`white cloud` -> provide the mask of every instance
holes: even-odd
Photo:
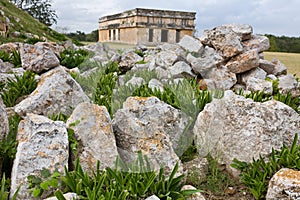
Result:
[[[166,1],[148,0],[98,0],[90,0],[86,2],[79,0],[73,0],[71,3],[67,0],[53,0],[53,8],[56,10],[59,17],[57,26],[62,27],[67,27],[71,31],[78,31],[90,32],[97,29],[99,17],[120,12],[138,7],[190,11],[197,11],[196,22],[196,29],[201,32],[205,29],[212,28],[218,25],[230,23],[239,23],[252,25],[256,33],[269,33],[277,35],[281,35],[300,36],[300,14],[299,16],[300,0],[294,0],[285,1],[281,0],[253,0],[249,1],[233,0],[224,0],[220,1],[214,0],[170,0]]]

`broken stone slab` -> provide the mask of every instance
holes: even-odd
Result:
[[[203,77],[213,68],[218,66],[224,61],[223,59],[213,48],[206,46],[201,54],[199,54],[199,57],[194,57],[192,54],[188,54],[187,59],[191,64],[192,68],[193,69],[195,73],[202,75]]]
[[[250,70],[255,68],[259,66],[259,56],[256,50],[251,50],[234,57],[225,65],[231,72],[236,73],[242,73]]]
[[[175,52],[171,51],[162,51],[156,54],[155,62],[156,64],[157,65],[165,69],[167,69],[167,68],[172,66],[177,60],[178,59],[178,55]]]
[[[242,74],[241,75],[241,82],[242,84],[246,84],[249,78],[251,77],[263,80],[265,80],[267,73],[262,69],[258,67],[256,68],[255,68]]]
[[[21,45],[20,54],[22,63],[22,67],[26,70],[32,71],[36,73],[40,73],[56,67],[59,66],[60,63],[58,58],[49,46],[41,46],[26,44]]]
[[[33,199],[32,194],[29,192],[27,178],[30,175],[41,177],[41,171],[44,169],[48,169],[52,174],[55,170],[64,175],[64,167],[68,165],[68,159],[69,155],[68,150],[69,144],[66,126],[62,121],[53,121],[43,116],[33,114],[29,114],[19,124],[17,136],[18,145],[17,150],[16,157],[13,164],[11,182],[11,195],[13,195],[20,185],[20,189],[17,196],[17,199]],[[42,196],[43,199],[48,196]]]
[[[126,86],[132,85],[133,86],[140,86],[144,84],[145,82],[145,80],[143,78],[139,77],[137,77],[133,76],[130,80],[125,83]]]
[[[119,153],[123,160],[129,162],[134,160],[136,154],[139,150],[149,158],[150,163],[152,163],[155,170],[159,170],[160,166],[164,166],[168,174],[176,164],[176,162],[180,162],[174,150],[175,148],[182,154],[186,149],[186,144],[181,143],[185,128],[188,124],[189,118],[184,113],[161,101],[155,97],[130,97],[123,103],[123,108],[118,110],[115,114],[113,122],[113,127],[116,138]]]
[[[273,59],[271,62],[275,65],[275,68],[273,73],[272,74],[276,75],[274,76],[286,75],[287,73],[287,69],[285,65],[277,59]]]
[[[123,53],[121,56],[121,60],[118,65],[120,70],[120,71],[125,72],[126,72],[132,68],[135,64],[142,61],[144,59],[136,53],[132,51],[128,51],[130,52]]]
[[[243,42],[244,47],[244,51],[254,50],[254,49],[258,51],[259,53],[265,51],[269,49],[270,45],[270,43],[268,37],[261,35],[252,35],[251,39]]]
[[[197,39],[193,37],[188,35],[184,35],[184,36],[180,41],[178,44],[184,49],[189,52],[193,52],[200,53],[204,50],[204,47],[200,40]]]
[[[273,92],[273,87],[272,82],[262,79],[253,77],[249,77],[247,80],[246,85],[246,90],[254,92],[258,92],[262,91],[267,94],[272,94]]]
[[[288,106],[278,101],[272,100],[263,103],[255,102],[242,96],[237,95],[229,90],[224,93],[223,99],[213,99],[211,103],[207,104],[202,112],[200,112],[194,125],[195,143],[198,148],[200,157],[204,157],[209,154],[218,159],[220,163],[224,164],[229,171],[232,170],[233,174],[237,177],[238,173],[231,168],[232,160],[236,158],[241,161],[248,162],[252,162],[252,159],[258,159],[260,154],[263,157],[271,153],[273,147],[276,150],[280,149],[283,144],[289,146],[293,141],[295,134],[299,132],[300,124],[300,117],[298,113]]]
[[[287,74],[287,75],[280,76],[278,79],[278,88],[281,94],[282,93],[289,93],[289,92],[293,94],[298,93],[296,96],[299,96],[299,88],[300,90],[299,85],[295,77],[291,74]]]
[[[207,85],[207,88],[210,90],[215,90],[219,89],[224,90],[228,90],[232,88],[237,82],[236,74],[229,71],[226,67],[222,66],[221,66],[217,68],[212,68],[209,72],[205,74],[204,78]]]
[[[64,46],[61,45],[57,43],[51,42],[38,42],[34,44],[34,45],[43,47],[47,49],[51,49],[55,54],[58,57],[60,57],[60,53],[64,51],[65,50]]]
[[[240,37],[242,41],[251,39],[252,33],[253,33],[253,29],[252,26],[251,26],[247,24],[228,24],[226,25],[222,25],[224,26],[232,29],[232,31],[236,33]]]
[[[162,51],[170,51],[175,52],[178,56],[185,57],[186,53],[183,47],[178,44],[163,43],[163,44],[159,46]]]
[[[274,64],[271,62],[266,60],[260,59],[259,62],[259,67],[264,70],[267,74],[272,74],[277,73],[273,70],[275,70],[275,64]]]
[[[5,62],[0,59],[0,73],[7,73],[11,71],[13,69],[14,65],[8,62]]]
[[[172,76],[169,70],[167,70],[161,67],[156,67],[155,69],[155,73],[156,72],[159,79],[159,80],[166,79],[170,79]]]
[[[97,165],[97,161],[100,161],[100,169],[104,170],[107,167],[114,168],[114,163],[118,155],[115,138],[112,127],[111,119],[106,107],[93,104],[87,102],[83,102],[78,105],[75,109],[70,117],[66,123],[67,127],[74,130],[74,134],[80,145],[78,148],[80,163],[84,170],[92,174],[92,170],[96,170]]]
[[[161,199],[156,196],[157,195],[153,195],[151,196],[146,198],[145,200],[159,200]]]
[[[9,79],[12,80],[16,80],[16,76],[22,76],[24,74],[25,70],[22,68],[13,68],[9,71],[4,73],[0,73],[0,82],[7,83]]]
[[[79,103],[84,102],[89,102],[89,99],[80,86],[64,69],[62,66],[55,68],[42,75],[37,87],[28,97],[15,106],[15,112],[20,116],[24,116],[28,113],[33,113],[48,116],[56,115],[60,113],[66,115],[71,115],[73,110]]]
[[[218,51],[220,51],[221,55],[225,58],[230,58],[239,54],[243,51],[243,47],[241,42],[241,38],[238,33],[234,32],[232,28],[232,27],[224,25],[223,26],[219,26],[214,28],[210,30],[205,30],[204,33],[203,37],[200,39],[202,43],[208,46],[212,47]]]
[[[266,200],[275,200],[273,199],[289,200],[293,199],[294,200],[299,199],[300,195],[300,172],[296,170],[286,168],[282,168],[277,172],[275,173],[269,182],[268,189],[266,197]]]
[[[177,62],[172,66],[168,68],[168,70],[174,79],[175,78],[182,78],[186,77],[189,78],[193,78],[197,76],[192,72],[192,67],[191,69],[190,65],[183,61],[178,61],[180,62]]]

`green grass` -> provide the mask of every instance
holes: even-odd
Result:
[[[300,54],[298,53],[292,53],[274,52],[264,52],[265,59],[271,61],[272,61],[272,59],[276,58],[282,62],[287,68],[288,73],[291,74],[296,74],[297,77],[300,77]]]
[[[0,9],[4,11],[5,15],[9,18],[10,22],[15,25],[9,27],[9,34],[12,32],[16,31],[20,32],[22,37],[16,38],[11,37],[5,38],[4,39],[1,35],[0,38],[0,44],[3,43],[18,41],[22,42],[23,40],[28,39],[25,37],[25,33],[31,33],[40,37],[46,37],[48,40],[56,42],[63,40],[64,36],[51,29],[47,26],[41,23],[37,20],[32,17],[27,13],[19,9],[7,0],[1,0],[0,3]],[[4,20],[2,16],[1,15],[0,20],[0,22]],[[19,21],[16,20],[19,19]]]

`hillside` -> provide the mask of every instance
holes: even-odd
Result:
[[[59,41],[65,40],[65,36],[53,30],[47,26],[41,23],[25,12],[19,9],[14,5],[7,0],[0,0],[0,25],[4,24],[8,26],[8,37],[3,37],[5,36],[0,35],[0,44],[8,42],[13,42],[17,41],[21,42],[34,36],[38,36],[38,38],[56,42]],[[2,30],[0,26],[0,31]]]

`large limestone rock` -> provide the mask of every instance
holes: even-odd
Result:
[[[75,107],[82,102],[88,102],[89,98],[85,94],[79,84],[60,66],[42,75],[37,87],[28,97],[15,106],[15,112],[24,117],[27,113],[33,113],[42,115],[47,116],[52,116],[52,114],[57,114],[61,113],[66,115],[70,115]]]
[[[140,149],[145,156],[146,154],[156,170],[161,166],[165,166],[165,169],[170,172],[179,160],[173,149],[177,149],[180,153],[184,144],[179,143],[189,119],[184,113],[159,100],[158,98],[154,97],[143,98],[139,97],[129,97],[123,105],[123,108],[119,110],[115,113],[115,117],[113,121],[113,126],[120,154],[123,159],[127,161],[132,160],[135,155]]]
[[[96,169],[98,159],[99,160],[101,169],[105,169],[107,167],[114,168],[114,162],[118,155],[115,138],[113,131],[110,117],[106,107],[85,102],[79,104],[75,109],[70,117],[67,122],[67,127],[74,130],[75,136],[80,143],[79,152],[80,163],[84,170],[91,172]]]
[[[29,70],[38,73],[42,73],[40,72],[45,71],[55,67],[59,66],[60,63],[59,60],[55,54],[49,46],[41,45],[36,46],[38,45],[23,44],[25,45],[21,46],[20,53],[22,63],[22,67],[26,70]]]
[[[262,52],[268,50],[270,46],[269,40],[268,37],[260,35],[252,35],[251,39],[243,42],[244,48],[245,51],[252,50],[257,50],[258,52]]]
[[[271,94],[273,93],[273,87],[272,82],[258,78],[253,77],[249,77],[247,80],[246,85],[246,90],[256,92],[263,91],[264,93]]]
[[[281,93],[285,93],[292,92],[292,93],[300,89],[297,81],[293,75],[291,74],[287,74],[289,75],[284,75],[278,78],[279,82],[278,84],[278,88]]]
[[[223,59],[213,48],[206,46],[201,54],[197,58],[193,56],[190,54],[188,54],[187,59],[191,64],[192,65],[192,69],[196,72],[195,73],[202,75],[200,76],[205,76],[211,69],[216,67],[220,65],[223,61]]]
[[[0,141],[8,134],[9,128],[9,124],[7,115],[5,106],[1,97],[1,94],[0,97]],[[1,171],[1,167],[0,169]]]
[[[168,68],[168,69],[170,72],[173,78],[185,78],[183,77],[193,78],[197,76],[192,72],[192,67],[191,69],[190,65],[183,61],[178,61],[180,62],[176,62],[172,67]]]
[[[65,193],[67,194],[63,194],[64,198],[67,200],[78,200],[81,198],[77,195],[79,194],[73,193]],[[50,197],[46,199],[43,200],[59,200],[55,197]]]
[[[18,199],[33,199],[29,192],[27,178],[30,175],[40,176],[41,170],[48,169],[51,173],[56,170],[62,174],[64,174],[64,166],[68,165],[68,136],[66,127],[64,123],[60,121],[53,121],[43,116],[32,114],[28,114],[26,118],[20,122],[18,129],[17,139],[19,143],[17,149],[16,157],[13,165],[11,183],[11,194],[15,194],[14,193],[20,185],[20,189],[18,193]]]
[[[241,38],[237,32],[238,31],[233,31],[233,30],[232,26],[228,26],[224,25],[225,26],[219,26],[214,28],[210,30],[206,30],[204,31],[204,35],[201,39],[203,44],[210,46],[217,50],[221,52],[222,56],[225,58],[229,58],[235,56],[239,54],[243,51],[243,47],[241,43]]]
[[[286,75],[287,73],[287,69],[285,65],[277,59],[274,59],[271,61],[275,66],[274,70],[272,74],[277,75],[275,76]]]
[[[259,56],[257,51],[255,50],[250,50],[235,57],[230,60],[226,65],[226,66],[231,72],[236,73],[242,73],[255,68],[259,66]]]
[[[166,68],[170,67],[177,61],[178,57],[179,56],[175,53],[177,52],[169,51],[162,51],[156,54],[156,59],[155,61],[156,65],[160,66],[161,67],[166,69]]]
[[[267,75],[267,73],[262,69],[258,67],[256,68],[255,68],[242,74],[241,75],[241,83],[246,84],[249,78],[255,78],[263,80],[265,80],[265,79]]]
[[[295,133],[299,133],[300,123],[300,116],[291,108],[280,102],[273,100],[262,103],[255,102],[249,99],[236,95],[231,91],[226,91],[222,99],[215,99],[210,103],[206,105],[203,111],[199,113],[194,128],[194,132],[196,139],[196,143],[199,148],[199,152],[200,156],[206,156],[209,152],[214,157],[219,159],[228,169],[234,158],[247,162],[251,162],[253,156],[256,160],[260,154],[264,156],[270,153],[273,147],[275,150],[281,148],[283,143],[289,146],[293,140]]]
[[[260,59],[259,62],[259,68],[263,69],[267,74],[273,74],[275,73],[274,69],[275,71],[275,65],[271,62],[266,60]]]
[[[266,200],[272,200],[276,199],[285,200],[295,200],[299,199],[300,195],[300,172],[295,170],[284,168],[282,168],[275,174],[269,182],[268,191],[267,190]]]
[[[187,51],[190,52],[194,52],[201,53],[201,52],[204,48],[201,42],[197,39],[191,36],[187,35],[186,35],[180,40],[179,45]]]
[[[143,60],[143,58],[134,52],[132,51],[125,53],[121,56],[121,60],[118,65],[120,70],[120,71],[125,72],[129,70],[137,63]]]

